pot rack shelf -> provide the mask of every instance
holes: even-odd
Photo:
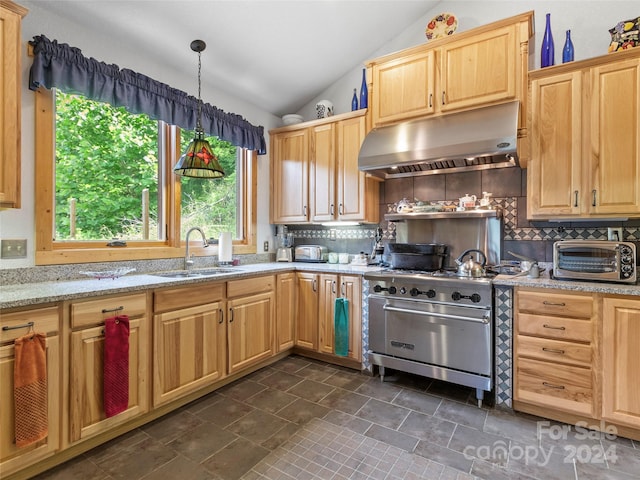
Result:
[[[386,221],[392,221],[394,222],[410,220],[425,220],[448,219],[492,218],[493,217],[502,218],[502,209],[474,209],[473,210],[455,211],[450,211],[446,212],[442,211],[436,212],[423,212],[395,213],[385,214],[384,217]]]

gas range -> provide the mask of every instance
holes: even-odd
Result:
[[[456,271],[445,270],[431,271],[387,269],[365,274],[365,279],[369,280],[371,293],[380,296],[443,303],[483,307],[491,306],[492,300],[492,278],[496,275],[489,275],[482,277],[474,277],[458,276]]]

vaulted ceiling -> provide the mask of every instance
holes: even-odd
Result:
[[[141,55],[149,56],[186,72],[196,73],[197,57],[189,48],[191,41],[198,38],[207,42],[207,49],[202,54],[202,80],[232,95],[245,100],[277,116],[297,111],[327,87],[371,57],[373,53],[438,4],[438,0],[198,0],[32,0],[32,4],[81,24],[90,30],[117,37],[138,49]]]

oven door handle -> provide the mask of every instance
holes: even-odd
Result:
[[[490,322],[490,313],[486,312],[483,318],[472,318],[449,314],[430,312],[426,312],[414,310],[395,307],[384,305],[383,310],[387,311],[411,314],[415,314],[425,316],[429,316],[434,317],[478,323],[489,324]]]

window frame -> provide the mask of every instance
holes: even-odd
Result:
[[[173,166],[180,157],[180,128],[166,124],[159,128],[159,140],[164,146],[159,153],[159,161],[165,174],[160,177],[163,191],[166,226],[166,239],[162,241],[130,241],[127,247],[107,247],[105,243],[66,240],[62,242],[54,242],[55,222],[55,92],[41,87],[35,93],[35,196],[35,265],[42,265],[140,260],[183,257],[185,253],[185,242],[180,237],[180,177],[172,173]],[[256,253],[257,169],[257,156],[255,151],[239,148],[239,167],[244,174],[238,177],[243,194],[240,211],[244,238],[234,240],[234,254]],[[197,256],[212,256],[218,253],[217,245],[204,249],[199,241],[189,249]]]

